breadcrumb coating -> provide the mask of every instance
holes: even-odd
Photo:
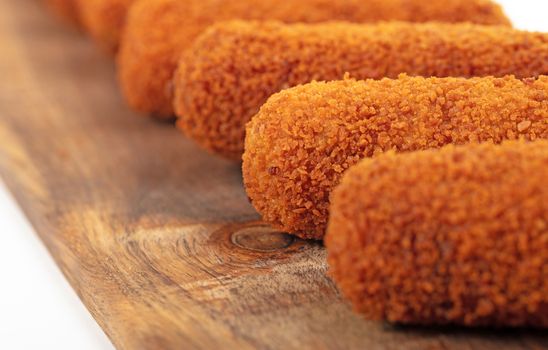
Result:
[[[134,0],[77,0],[84,26],[87,31],[99,46],[108,53],[115,53],[118,48],[127,13]]]
[[[356,310],[370,319],[406,324],[455,324],[469,326],[519,326],[548,327],[548,141],[540,140],[532,143],[513,141],[498,145],[488,144],[445,147],[441,149],[398,154],[392,152],[373,159],[365,159],[347,172],[333,194],[328,232],[326,236],[330,273]]]
[[[77,0],[45,0],[45,2],[52,11],[60,18],[66,22],[76,27],[81,27],[79,11],[77,4]]]
[[[488,0],[343,0],[307,0],[295,1],[273,0],[233,0],[229,1],[209,0],[138,0],[130,10],[118,60],[119,70],[119,78],[123,91],[130,106],[138,111],[160,117],[173,117],[173,84],[172,79],[180,54],[189,47],[198,35],[215,22],[234,19],[255,20],[279,20],[285,22],[320,22],[328,20],[344,20],[354,22],[369,22],[383,20],[406,20],[416,22],[435,20],[446,22],[458,22],[467,21],[485,24],[510,24],[499,6]]]
[[[370,157],[392,150],[402,152],[442,147],[447,144],[461,144],[487,141],[499,143],[507,139],[524,139],[531,140],[548,138],[548,76],[519,80],[511,76],[500,78],[426,78],[401,75],[397,80],[390,79],[359,81],[350,79],[331,82],[315,82],[285,90],[272,96],[248,124],[243,159],[243,175],[248,196],[263,218],[278,228],[305,238],[322,239],[326,228],[330,192],[339,181],[343,172],[363,158]]]
[[[206,149],[229,158],[240,160],[244,147],[245,125],[270,95],[283,89],[316,80],[338,80],[347,72],[357,79],[395,77],[402,73],[424,76],[502,76],[513,74],[519,78],[548,74],[548,34],[519,31],[510,28],[469,24],[453,24],[439,23],[415,24],[400,22],[369,25],[337,22],[322,24],[283,24],[279,22],[252,22],[235,21],[216,25],[203,34],[181,59],[175,81],[175,109],[180,129]]]

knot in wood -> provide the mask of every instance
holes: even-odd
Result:
[[[255,251],[266,252],[271,252],[284,249],[292,245],[295,240],[294,236],[276,230],[266,226],[257,226],[255,227],[247,227],[234,232],[231,237],[232,243],[242,248]]]

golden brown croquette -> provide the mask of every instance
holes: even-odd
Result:
[[[180,55],[204,29],[215,22],[234,19],[257,20],[279,20],[285,22],[319,22],[329,20],[345,20],[353,22],[368,22],[382,20],[406,20],[417,22],[436,20],[447,22],[458,22],[467,21],[486,24],[510,24],[498,5],[488,0],[330,0],[310,0],[294,1],[272,0],[234,0],[228,1],[208,0],[139,0],[130,9],[118,59],[119,69],[119,80],[129,105],[138,111],[161,117],[172,117],[173,113],[172,101],[173,95],[172,78]]]
[[[78,8],[77,4],[77,0],[46,0],[45,2],[52,11],[60,18],[66,22],[74,26],[79,27],[80,25],[80,17]]]
[[[248,124],[243,159],[243,173],[246,190],[253,204],[265,220],[279,228],[305,238],[322,239],[326,227],[330,192],[339,181],[343,172],[363,158],[374,156],[390,150],[401,152],[441,147],[447,144],[461,144],[482,141],[500,142],[504,140],[522,138],[531,140],[548,138],[548,76],[519,80],[511,76],[502,78],[421,78],[402,75],[399,79],[356,81],[350,79],[326,83],[316,82],[285,90],[272,96]]]
[[[175,111],[179,118],[178,125],[186,134],[208,150],[240,161],[244,146],[245,125],[269,96],[282,89],[315,80],[339,80],[346,71],[358,79],[390,77],[395,78],[401,73],[425,76],[501,76],[512,74],[519,78],[548,74],[548,34],[519,31],[510,28],[467,24],[453,24],[439,23],[415,24],[400,22],[373,24],[328,23],[324,24],[283,24],[279,22],[252,22],[235,21],[217,24],[200,36],[180,61],[178,72],[175,79]]]
[[[331,273],[341,290],[351,301],[355,309],[367,318],[405,324],[455,324],[469,326],[521,326],[548,327],[548,141],[542,140],[534,142],[506,142],[501,145],[478,144],[399,154],[392,152],[373,159],[366,159],[349,169],[333,193],[326,243]]]
[[[135,0],[77,0],[81,15],[82,21],[86,30],[99,46],[107,52],[112,53],[116,52],[119,45],[121,35],[125,22],[128,9]]]

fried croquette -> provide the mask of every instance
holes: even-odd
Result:
[[[244,146],[245,125],[269,96],[282,89],[315,80],[340,80],[346,71],[358,79],[390,77],[395,78],[401,73],[425,76],[502,76],[513,74],[519,78],[548,74],[548,34],[527,32],[506,28],[468,24],[451,24],[439,23],[417,24],[398,22],[369,25],[342,23],[288,25],[277,22],[251,22],[233,21],[216,25],[201,36],[182,58],[175,79],[175,95],[174,104],[179,126],[185,134],[210,151],[240,161]]]
[[[80,17],[78,8],[77,4],[77,0],[46,0],[45,2],[52,11],[60,18],[66,22],[76,27],[80,27]]]
[[[403,324],[453,324],[469,326],[519,326],[548,327],[548,167],[548,141],[541,140],[530,143],[514,141],[497,145],[489,144],[458,146],[451,145],[440,149],[398,154],[391,152],[373,159],[366,159],[349,169],[333,193],[326,243],[331,273],[341,290],[351,301],[355,309],[367,318]]]
[[[173,117],[173,76],[179,57],[207,27],[215,22],[234,19],[255,20],[279,20],[285,22],[320,22],[328,20],[344,20],[354,22],[369,22],[383,20],[406,20],[416,22],[435,20],[446,22],[458,22],[467,21],[485,24],[509,25],[509,22],[499,6],[488,0],[433,0],[428,2],[421,0],[313,0],[292,1],[272,0],[233,0],[229,1],[209,0],[139,0],[130,9],[118,59],[119,77],[124,94],[130,106],[137,111],[160,117]]]
[[[115,53],[118,48],[128,9],[135,0],[77,0],[83,24],[86,30],[98,45],[104,50],[110,53]]]
[[[245,186],[252,203],[265,220],[276,227],[304,238],[322,239],[325,231],[331,190],[338,184],[343,172],[363,158],[370,157],[392,150],[403,152],[442,147],[447,144],[461,144],[486,141],[499,143],[507,139],[523,138],[529,140],[548,138],[548,76],[519,80],[510,76],[502,78],[426,78],[401,75],[397,80],[390,79],[359,81],[349,79],[331,82],[316,82],[288,89],[274,95],[262,106],[258,114],[248,123],[243,160],[243,173]]]

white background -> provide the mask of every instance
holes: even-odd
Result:
[[[66,349],[91,350],[112,349],[110,342],[85,309],[56,266],[7,191],[0,182],[0,349],[10,350],[29,349]],[[548,32],[548,0],[499,0],[517,28]]]

